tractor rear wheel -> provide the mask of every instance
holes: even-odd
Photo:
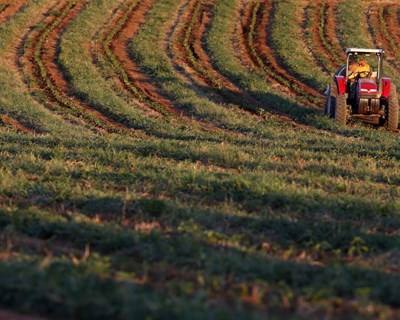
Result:
[[[399,119],[399,105],[396,86],[392,84],[388,103],[388,117],[387,122],[388,130],[394,131],[398,129]]]
[[[336,122],[337,122],[341,125],[346,125],[348,116],[348,110],[345,95],[339,95],[338,93],[337,86],[335,83],[330,94],[335,97],[335,99],[336,103],[334,115]]]

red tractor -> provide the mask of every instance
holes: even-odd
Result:
[[[326,91],[327,98],[325,108],[325,114],[336,120],[340,125],[345,125],[349,119],[358,119],[371,124],[378,125],[386,125],[389,130],[397,130],[399,121],[399,106],[397,95],[396,87],[392,82],[390,78],[382,76],[383,70],[383,63],[384,49],[368,49],[350,48],[346,50],[347,62],[335,73],[331,82]]]

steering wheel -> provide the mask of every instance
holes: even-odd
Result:
[[[354,79],[357,78],[358,74],[358,72],[351,72],[352,73],[349,73],[348,77],[351,81],[352,80]]]
[[[360,78],[368,78],[372,76],[372,71],[363,71],[359,72],[358,71],[350,73],[348,77],[350,80]]]
[[[358,75],[359,78],[370,78],[372,75],[372,71],[361,71],[363,72],[359,72]]]

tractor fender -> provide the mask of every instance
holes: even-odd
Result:
[[[338,94],[340,95],[344,95],[346,92],[347,83],[346,81],[346,77],[342,76],[335,76],[336,84],[337,84]]]
[[[382,81],[382,86],[381,93],[382,97],[386,98],[387,99],[389,98],[391,89],[391,79],[389,78],[383,77],[381,81]]]

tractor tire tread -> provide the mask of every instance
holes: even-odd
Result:
[[[398,129],[399,121],[399,105],[396,86],[392,84],[391,88],[391,92],[389,97],[388,106],[388,118],[387,122],[388,130],[392,131],[396,131]]]
[[[338,92],[336,83],[333,87],[332,96],[335,96],[336,104],[335,108],[334,117],[336,121],[339,125],[346,125],[348,118],[348,110],[345,95],[339,95]]]

